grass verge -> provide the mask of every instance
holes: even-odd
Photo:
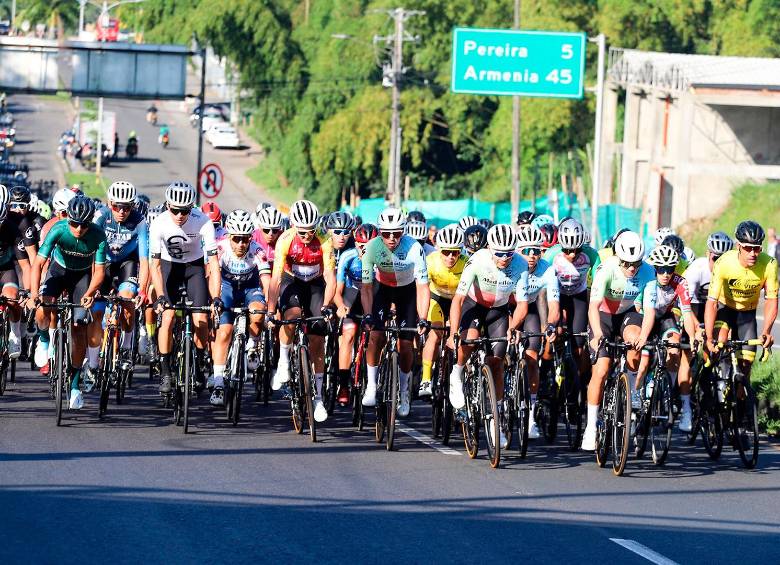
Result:
[[[247,171],[247,176],[257,185],[266,191],[269,195],[281,209],[288,207],[293,202],[298,199],[298,193],[293,187],[287,184],[278,157],[272,152],[266,155],[257,166]]]
[[[70,186],[74,184],[79,184],[86,195],[90,197],[96,197],[104,199],[106,194],[106,190],[112,181],[104,176],[98,178],[96,174],[92,172],[65,172],[66,185]]]
[[[750,380],[757,392],[759,404],[760,417],[759,421],[762,428],[770,435],[780,436],[780,354],[771,356],[766,362],[755,362],[751,370]]]
[[[70,101],[71,97],[71,93],[64,91],[59,91],[55,94],[42,94],[37,96],[41,101],[52,102],[66,102]]]

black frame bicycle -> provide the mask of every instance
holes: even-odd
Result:
[[[224,381],[224,399],[226,415],[233,426],[237,426],[240,419],[240,414],[244,384],[247,379],[246,356],[246,346],[248,335],[248,317],[252,315],[265,314],[265,310],[255,310],[248,307],[236,307],[227,310],[235,315],[225,366]]]
[[[611,455],[613,472],[616,476],[622,476],[627,461],[631,426],[631,409],[630,386],[626,370],[626,352],[633,347],[629,344],[625,343],[619,338],[614,343],[603,337],[600,346],[606,346],[609,351],[609,356],[614,360],[605,380],[603,393],[599,407],[597,425],[596,456],[597,464],[601,467],[605,466],[609,456]]]

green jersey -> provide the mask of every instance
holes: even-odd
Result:
[[[38,255],[46,259],[50,258],[66,269],[76,271],[83,271],[91,268],[93,264],[106,264],[106,237],[104,231],[94,224],[90,224],[89,229],[81,238],[76,238],[72,233],[66,219],[58,222],[52,227],[38,251]]]

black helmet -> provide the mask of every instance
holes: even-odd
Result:
[[[407,222],[419,222],[426,223],[425,215],[421,212],[416,210],[408,213],[407,216]]]
[[[672,234],[667,236],[662,240],[661,244],[673,248],[681,257],[684,253],[685,246],[684,241],[677,235]]]
[[[134,203],[134,207],[144,218],[148,211],[149,207],[149,203],[148,198],[145,200],[139,197]]]
[[[488,230],[495,224],[490,219],[484,218],[482,218],[478,220],[478,224],[483,226],[484,228]]]
[[[363,220],[361,216],[357,215],[354,217],[355,227],[359,227],[363,224]]]
[[[338,211],[340,212],[335,212],[329,215],[327,223],[327,228],[331,230],[342,229],[350,230],[354,229],[354,219],[349,212]]]
[[[748,245],[762,245],[765,238],[765,233],[762,227],[757,222],[750,220],[740,222],[735,231],[735,238],[738,243]]]
[[[95,211],[95,204],[89,197],[78,195],[69,201],[67,211],[68,219],[82,224],[91,222]]]
[[[25,186],[17,185],[12,188],[10,195],[10,204],[29,204],[31,200],[31,194],[30,189]]]
[[[517,217],[517,225],[524,225],[529,224],[536,218],[536,214],[534,212],[526,210],[527,211],[520,212]]]
[[[148,206],[151,202],[151,200],[149,196],[145,194],[140,193],[136,196],[138,201],[143,201]]]
[[[468,251],[472,253],[486,247],[488,231],[484,226],[477,224],[468,227],[464,233],[464,244]]]

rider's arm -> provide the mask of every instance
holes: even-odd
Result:
[[[652,280],[646,282],[642,290],[637,298],[637,302],[641,300],[641,309],[643,317],[640,334],[640,339],[645,343],[652,332],[656,318],[657,290],[657,284],[654,274]]]
[[[547,269],[545,275],[546,298],[547,300],[548,310],[547,325],[557,325],[560,320],[560,288],[558,279],[555,273],[555,269],[551,267]]]
[[[771,336],[772,328],[778,314],[778,265],[777,261],[773,259],[768,264],[766,270],[766,280],[764,286],[765,295],[764,314],[764,323],[761,335]]]
[[[98,290],[102,285],[105,278],[105,263],[96,263],[93,268],[92,277],[90,281],[90,284],[85,293],[85,296],[93,297]]]
[[[332,239],[329,245],[323,245],[323,275],[325,282],[325,287],[323,301],[323,306],[327,306],[332,305],[336,289],[335,256],[332,244]]]
[[[418,242],[410,249],[410,254],[414,254],[414,272],[417,294],[417,312],[419,320],[426,320],[430,304],[430,291],[427,264],[423,248]]]
[[[528,312],[528,297],[527,293],[528,279],[528,271],[526,270],[521,276],[515,288],[515,294],[516,306],[513,314],[510,320],[510,330],[515,330],[521,325],[527,316]]]
[[[605,268],[601,268],[594,272],[591,290],[588,312],[588,318],[593,337],[592,341],[597,342],[603,337],[601,330],[600,313],[600,307],[605,295],[607,286],[610,282],[609,270]]]
[[[146,221],[142,220],[136,227],[136,231],[138,239],[138,251],[140,259],[139,278],[139,292],[146,294],[150,277],[149,268],[149,230]]]
[[[705,314],[704,318],[706,339],[709,344],[714,338],[714,328],[717,316],[718,307],[718,303],[723,293],[723,280],[721,276],[720,261],[715,263],[708,289],[707,301],[705,307]]]
[[[382,245],[380,238],[374,238],[366,245],[361,264],[361,277],[362,281],[360,293],[362,307],[365,315],[371,315],[373,304],[373,287],[375,275],[374,271],[375,265],[375,257],[377,245]]]
[[[458,333],[463,304],[467,295],[456,293],[452,300],[450,308],[450,321],[451,335]]]

